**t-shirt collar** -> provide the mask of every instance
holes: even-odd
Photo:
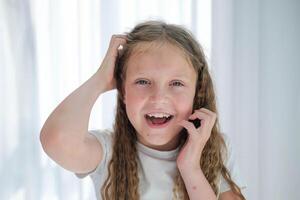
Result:
[[[137,141],[137,150],[143,153],[148,155],[149,156],[154,157],[158,159],[169,160],[175,160],[177,156],[179,149],[179,145],[176,149],[167,151],[162,151],[151,148]]]

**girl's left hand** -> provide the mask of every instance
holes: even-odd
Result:
[[[193,123],[186,120],[182,120],[179,124],[180,125],[187,129],[188,135],[186,142],[179,153],[177,159],[177,165],[179,170],[189,170],[200,169],[200,159],[205,145],[209,138],[211,134],[212,129],[215,123],[217,115],[213,112],[205,108],[197,109],[191,116],[190,114],[189,120],[193,120],[198,119],[201,121],[201,127],[196,128]]]

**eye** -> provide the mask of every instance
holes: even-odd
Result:
[[[184,86],[183,83],[182,83],[179,81],[175,81],[170,84],[173,86],[180,86],[178,87]]]
[[[150,84],[150,82],[146,80],[141,79],[141,80],[136,81],[135,84],[142,85]]]

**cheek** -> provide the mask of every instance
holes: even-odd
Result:
[[[140,104],[143,100],[144,95],[141,94],[134,90],[127,90],[124,96],[124,103],[129,105],[133,105]]]
[[[186,118],[190,115],[192,114],[193,108],[193,102],[194,96],[190,94],[182,94],[177,96],[176,97],[174,102],[176,105],[177,111],[182,117]]]
[[[144,104],[144,95],[142,95],[135,90],[131,89],[127,89],[124,96],[124,102],[126,107],[126,111],[129,118],[133,118],[137,116],[140,112]]]

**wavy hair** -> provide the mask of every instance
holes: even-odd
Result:
[[[216,113],[217,111],[213,84],[203,50],[190,32],[181,26],[170,24],[160,21],[146,21],[135,26],[131,32],[127,33],[127,42],[124,46],[123,52],[120,56],[116,65],[115,70],[116,87],[118,92],[117,99],[117,104],[113,138],[113,149],[112,158],[109,163],[108,170],[108,176],[101,189],[101,195],[103,199],[139,200],[139,194],[138,190],[139,182],[138,173],[139,163],[136,146],[137,138],[136,131],[130,122],[126,113],[125,105],[123,101],[124,93],[124,82],[126,75],[127,62],[141,42],[159,42],[157,43],[166,42],[175,46],[182,50],[188,61],[194,68],[197,73],[197,80],[193,108],[195,110],[204,107]],[[231,190],[242,199],[245,199],[236,183],[231,178],[229,171],[224,165],[227,149],[223,138],[220,132],[218,118],[215,123],[212,129],[211,135],[204,148],[202,154],[201,159],[199,164],[205,176],[217,196],[219,192],[218,184],[222,175],[230,186]],[[185,185],[178,170],[177,175],[174,181],[173,194],[173,199],[182,199],[187,200],[189,199]],[[187,139],[187,133],[185,129],[182,129],[180,139],[180,149]]]

